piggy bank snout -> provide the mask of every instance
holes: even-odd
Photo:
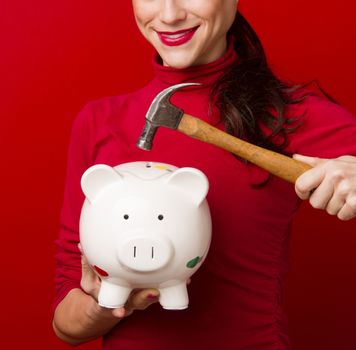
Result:
[[[140,272],[149,272],[161,269],[169,263],[173,256],[173,249],[169,240],[164,237],[151,237],[140,235],[125,239],[119,246],[117,252],[117,256],[120,263],[124,266],[132,270]]]

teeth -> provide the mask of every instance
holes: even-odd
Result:
[[[187,32],[176,34],[165,34],[163,35],[169,38],[175,39],[180,37],[184,35],[190,31],[187,31]]]
[[[171,38],[176,38],[180,37],[186,33],[180,33],[180,34],[166,35],[167,36]]]

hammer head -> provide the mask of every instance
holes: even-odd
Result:
[[[199,83],[185,83],[172,86],[160,92],[153,101],[146,115],[146,122],[142,133],[137,142],[138,147],[145,150],[150,150],[152,147],[152,142],[158,127],[163,126],[172,129],[177,129],[184,113],[181,109],[171,104],[170,97],[178,90],[189,86],[202,85]]]

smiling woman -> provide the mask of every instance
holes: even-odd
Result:
[[[204,0],[196,1],[151,1],[133,0],[133,4],[136,21],[139,29],[146,39],[152,44],[159,54],[162,60],[164,65],[179,68],[185,68],[191,66],[209,63],[217,59],[225,52],[227,45],[227,41],[226,34],[232,23],[235,17],[236,12],[237,0],[212,0],[208,2]]]
[[[58,241],[55,311],[53,325],[59,337],[73,345],[103,336],[105,349],[218,349],[241,349],[286,350],[291,348],[286,321],[282,306],[284,282],[288,268],[288,245],[292,220],[303,199],[308,199],[313,207],[323,209],[343,220],[352,219],[356,214],[356,119],[342,107],[312,93],[305,88],[292,88],[277,78],[270,69],[262,46],[255,32],[236,8],[237,0],[133,0],[133,8],[137,24],[143,35],[156,50],[154,64],[155,76],[147,86],[133,93],[102,99],[88,104],[79,114],[74,124],[70,146],[67,181],[61,219],[61,232]],[[157,289],[135,290],[123,308],[104,309],[97,302],[101,280],[80,252],[78,226],[83,197],[79,184],[83,172],[94,164],[103,163],[113,165],[147,159],[147,155],[134,145],[142,129],[145,114],[153,99],[164,89],[184,82],[201,83],[176,93],[171,100],[184,111],[237,136],[264,147],[280,151],[288,155],[305,154],[312,157],[295,156],[314,167],[299,178],[295,187],[213,146],[201,143],[168,129],[161,130],[154,149],[150,154],[151,161],[198,168],[207,175],[210,185],[208,197],[213,223],[213,237],[211,251],[189,287],[190,307],[186,310],[173,313],[154,305],[144,312],[135,312],[156,303],[160,297]],[[198,257],[188,262],[189,267],[200,262]]]

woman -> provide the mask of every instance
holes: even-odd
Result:
[[[104,335],[104,349],[217,349],[291,349],[281,304],[283,282],[287,268],[289,231],[294,214],[301,201],[297,198],[309,199],[312,205],[344,220],[356,216],[356,119],[338,106],[303,90],[291,89],[279,81],[268,68],[263,50],[255,34],[243,17],[236,12],[237,0],[133,0],[133,7],[138,27],[157,52],[154,64],[155,78],[143,89],[131,94],[104,99],[88,104],[78,116],[73,127],[69,156],[67,182],[61,221],[61,233],[58,243],[57,291],[53,326],[58,336],[69,343],[78,344]],[[80,254],[78,230],[79,214],[84,198],[79,186],[82,173],[92,164],[105,163],[113,166],[130,161],[146,160],[199,168],[208,176],[210,183],[209,200],[213,223],[213,243],[207,259],[189,286],[190,307],[185,311],[167,312],[157,304],[158,291],[154,289],[135,291],[123,309],[108,310],[97,305],[97,298],[100,281]],[[295,187],[215,147],[192,139],[168,129],[160,130],[154,149],[149,155],[136,148],[135,143],[142,129],[145,114],[154,97],[164,88],[181,82],[200,82],[201,86],[179,91],[173,97],[173,102],[188,113],[259,145],[289,154],[301,153],[321,158],[294,156],[315,166],[299,178]],[[144,312],[132,312],[153,305]]]

